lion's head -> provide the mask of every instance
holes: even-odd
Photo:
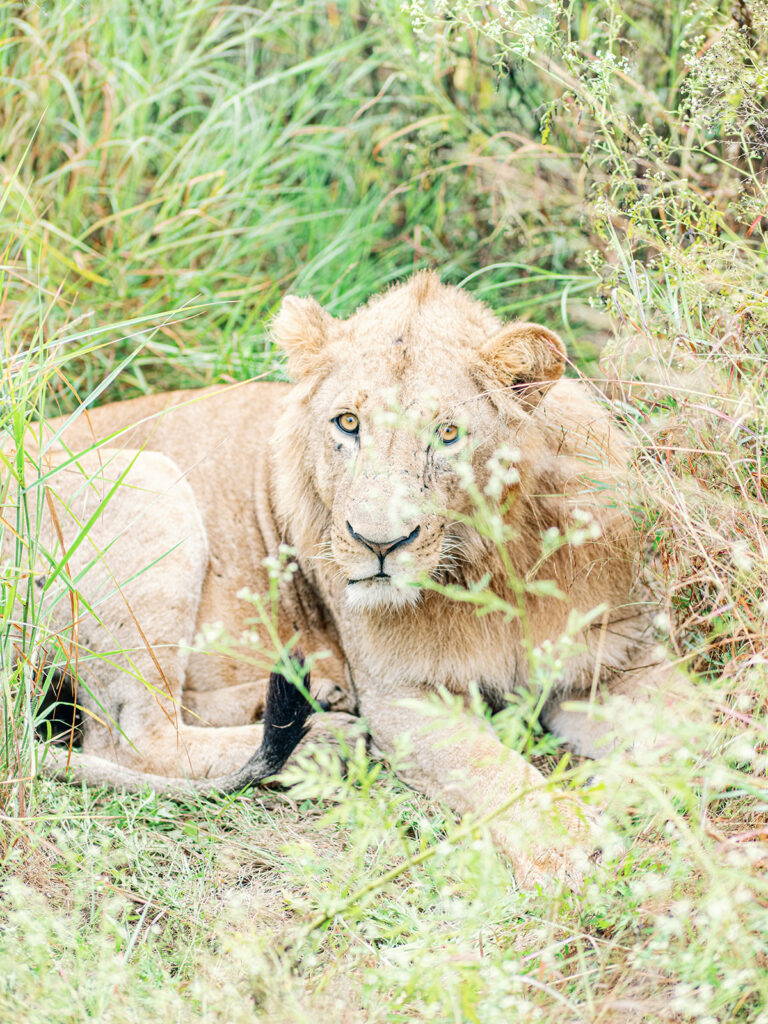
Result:
[[[418,579],[447,575],[461,564],[472,564],[480,538],[461,521],[474,510],[465,465],[470,464],[477,488],[486,487],[494,453],[503,445],[513,445],[549,386],[564,373],[565,348],[555,333],[534,323],[503,323],[481,303],[429,273],[421,273],[370,302],[345,321],[334,318],[311,298],[287,297],[273,325],[274,340],[287,352],[296,387],[276,435],[281,512],[290,518],[291,535],[303,553],[310,551],[334,576],[352,610],[377,611],[419,603]]]

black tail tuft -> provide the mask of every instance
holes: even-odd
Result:
[[[262,780],[278,773],[308,730],[307,720],[313,708],[302,691],[281,673],[275,670],[270,676],[264,713],[262,742],[246,764],[238,771],[228,776],[207,780],[204,785],[197,784],[198,791],[232,793],[257,784]],[[303,678],[304,691],[309,692],[309,673],[304,673],[304,659],[297,650],[291,656],[292,667],[299,678]]]
[[[278,671],[273,671],[270,676],[264,715],[264,732],[260,749],[269,771],[264,774],[275,774],[280,770],[308,730],[307,720],[313,709],[309,701],[299,688]],[[303,675],[304,661],[302,654],[297,651],[290,656],[293,667],[303,682],[305,692],[309,691],[309,672]]]

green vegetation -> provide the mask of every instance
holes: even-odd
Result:
[[[695,726],[684,722],[675,763],[629,779],[619,759],[597,772],[595,800],[605,800],[606,779],[625,779],[612,800],[606,863],[579,892],[520,893],[483,833],[469,833],[355,749],[344,778],[331,754],[291,770],[290,792],[186,804],[30,781],[33,725],[43,682],[34,666],[45,624],[21,640],[12,623],[17,592],[36,623],[29,571],[37,542],[25,516],[0,521],[9,547],[0,577],[0,667],[4,709],[0,739],[0,1018],[11,1021],[283,1020],[598,1021],[768,1022],[768,837],[764,705],[768,694],[768,253],[768,4],[763,0],[736,3],[586,0],[544,5],[410,2],[226,4],[214,0],[21,4],[0,1],[0,322],[2,361],[0,503],[22,465],[24,431],[42,415],[155,390],[282,372],[264,326],[285,292],[312,293],[334,313],[347,314],[367,296],[420,266],[434,266],[506,315],[539,319],[563,333],[578,371],[595,378],[637,444],[638,487],[631,498],[664,604],[658,629],[697,672],[717,716],[706,758]],[[519,715],[505,712],[497,725],[507,740],[557,764],[550,738],[519,733]],[[28,479],[27,502],[43,502],[43,488]],[[19,668],[9,664],[12,644],[23,645]]]

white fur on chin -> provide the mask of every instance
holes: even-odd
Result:
[[[414,607],[421,600],[421,590],[416,587],[398,587],[385,580],[367,580],[347,585],[345,592],[345,599],[348,606],[352,611],[358,612],[381,611],[396,611],[409,607]]]

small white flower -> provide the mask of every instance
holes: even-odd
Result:
[[[658,612],[653,618],[653,625],[657,630],[663,634],[668,635],[671,629],[671,622],[669,616],[664,612]]]
[[[731,555],[734,566],[739,570],[744,572],[748,572],[754,567],[754,560],[745,542],[738,541],[733,544]]]

